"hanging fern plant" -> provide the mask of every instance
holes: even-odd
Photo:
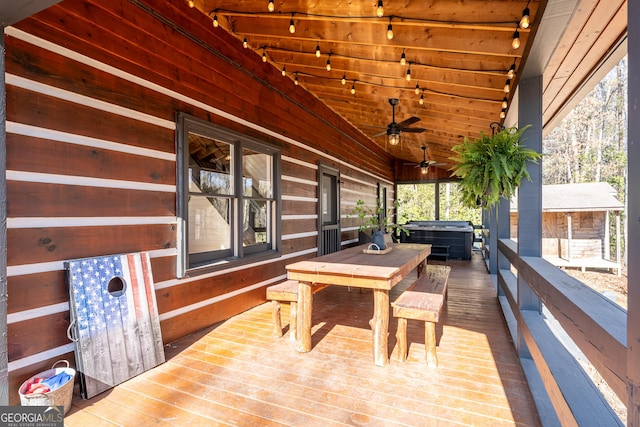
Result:
[[[522,145],[522,134],[529,126],[518,129],[514,127],[501,129],[493,135],[487,135],[481,132],[481,137],[472,141],[466,138],[463,143],[451,148],[458,156],[450,158],[456,163],[451,169],[452,175],[461,179],[460,186],[462,190],[463,202],[470,207],[484,206],[489,207],[499,202],[500,197],[511,199],[522,178],[531,179],[527,169],[527,161],[535,163],[542,156],[535,151]]]

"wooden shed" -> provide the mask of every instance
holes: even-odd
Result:
[[[562,267],[571,267],[609,269],[616,270],[620,275],[621,263],[620,238],[620,214],[624,209],[624,205],[616,197],[616,191],[611,185],[605,182],[547,185],[542,186],[542,246],[543,256],[555,265]],[[518,217],[516,197],[511,204],[511,237],[516,238]],[[611,215],[615,217],[616,252],[612,257],[610,248]]]

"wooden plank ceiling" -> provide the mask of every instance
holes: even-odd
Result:
[[[269,11],[269,0],[196,0],[193,5],[219,23],[219,28],[230,32],[280,70],[285,70],[285,78],[295,80],[395,157],[416,163],[423,159],[422,145],[427,146],[427,159],[450,166],[451,147],[461,142],[464,137],[477,137],[482,132],[491,133],[490,123],[500,121],[504,98],[510,101],[531,40],[530,35],[536,24],[536,13],[541,5],[538,1],[486,0],[429,0],[379,1],[309,0],[274,0],[273,12]],[[409,127],[425,129],[421,132],[403,131],[401,145],[392,146],[387,143],[386,130],[393,117],[389,98],[400,99],[395,111],[395,122],[400,124],[411,117],[419,118]],[[518,24],[528,6],[532,24],[528,29],[519,28]],[[512,64],[517,72],[511,80],[511,91],[505,95],[504,88]],[[521,45],[515,49],[512,44],[517,28]],[[383,3],[382,18],[377,15],[377,3]],[[387,35],[390,24],[394,32],[391,40]],[[289,31],[292,21],[296,31]],[[403,53],[407,63],[401,64]]]

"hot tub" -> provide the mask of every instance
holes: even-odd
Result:
[[[400,241],[408,243],[424,243],[431,244],[435,246],[448,246],[448,252],[449,258],[467,260],[471,259],[474,232],[473,225],[467,221],[426,221],[412,220],[405,225],[410,234],[400,233]]]

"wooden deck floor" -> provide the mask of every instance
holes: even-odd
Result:
[[[492,284],[479,254],[471,261],[448,261],[451,266],[449,300],[438,348],[439,367],[428,369],[425,362],[423,324],[409,321],[408,336],[410,351],[407,363],[398,362],[395,336],[396,322],[391,320],[389,344],[391,363],[385,367],[374,366],[372,358],[371,333],[367,323],[372,313],[372,293],[331,286],[314,296],[312,352],[302,354],[295,351],[287,333],[283,338],[271,338],[271,305],[264,304],[166,347],[168,361],[162,365],[90,400],[74,399],[72,411],[66,418],[65,426],[206,426],[223,425],[246,426],[321,426],[346,425],[371,426],[539,426],[534,405],[497,304]],[[395,288],[391,295],[392,300],[402,290]],[[288,318],[288,311],[283,309],[283,320]]]

